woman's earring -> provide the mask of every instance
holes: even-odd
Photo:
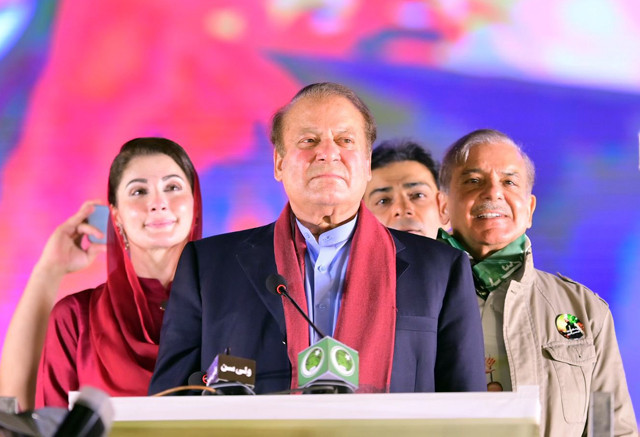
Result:
[[[125,245],[125,249],[128,250],[129,250],[129,245],[127,237],[121,224],[120,223],[116,223],[119,233],[122,237]]]

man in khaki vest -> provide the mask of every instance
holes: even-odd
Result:
[[[611,313],[606,302],[584,286],[560,275],[556,276],[534,268],[530,241],[524,232],[530,227],[537,200],[532,193],[535,174],[533,162],[506,134],[492,130],[477,130],[459,139],[446,152],[439,175],[440,187],[440,212],[445,220],[450,220],[452,231],[450,235],[440,229],[439,239],[468,253],[471,260],[485,339],[485,369],[489,390],[516,390],[523,385],[539,385],[542,410],[541,436],[580,436],[585,433],[590,395],[593,391],[613,393],[614,431],[615,436],[637,435],[637,426],[618,347]]]

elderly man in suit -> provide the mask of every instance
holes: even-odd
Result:
[[[385,228],[361,203],[370,174],[371,146],[376,138],[376,125],[370,110],[352,90],[332,82],[308,85],[273,116],[271,138],[274,145],[274,176],[284,185],[289,201],[276,222],[263,227],[211,237],[186,246],[178,267],[163,324],[159,354],[149,393],[185,384],[191,372],[207,369],[214,357],[229,348],[234,355],[257,361],[255,392],[268,393],[297,387],[297,354],[319,339],[291,303],[269,292],[264,285],[267,276],[278,271],[289,281],[289,292],[319,328],[360,353],[360,392],[484,391],[483,340],[469,263],[465,253],[427,238]]]

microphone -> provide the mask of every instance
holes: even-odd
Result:
[[[358,388],[359,378],[359,359],[358,352],[333,338],[324,334],[309,318],[287,291],[287,283],[285,278],[276,272],[268,276],[266,280],[266,287],[270,292],[287,298],[321,338],[320,340],[298,354],[298,386],[304,388],[303,393],[352,393]]]
[[[228,354],[229,350],[228,347],[224,354],[217,354],[205,375],[206,379],[206,386],[216,389],[216,394],[221,395],[230,395],[249,394],[254,395],[256,361],[252,360],[233,356]]]
[[[114,412],[112,405],[107,394],[101,390],[88,386],[84,386],[80,391],[79,396],[70,412],[68,413],[55,433],[53,437],[61,437],[73,435],[79,437],[99,437],[108,435],[113,420]]]
[[[275,294],[286,297],[295,307],[298,311],[321,338],[327,337],[310,319],[288,292],[287,287],[287,281],[281,274],[276,273],[268,276],[266,280],[266,286],[268,290]]]
[[[198,371],[191,374],[188,379],[188,385],[195,386],[206,386],[207,380],[207,373],[202,371]]]

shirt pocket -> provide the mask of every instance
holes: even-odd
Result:
[[[592,339],[582,339],[548,343],[543,347],[552,363],[556,379],[549,380],[548,402],[553,404],[549,407],[554,410],[554,396],[560,395],[563,414],[567,423],[583,423],[586,418],[592,375],[596,360],[596,351]]]

